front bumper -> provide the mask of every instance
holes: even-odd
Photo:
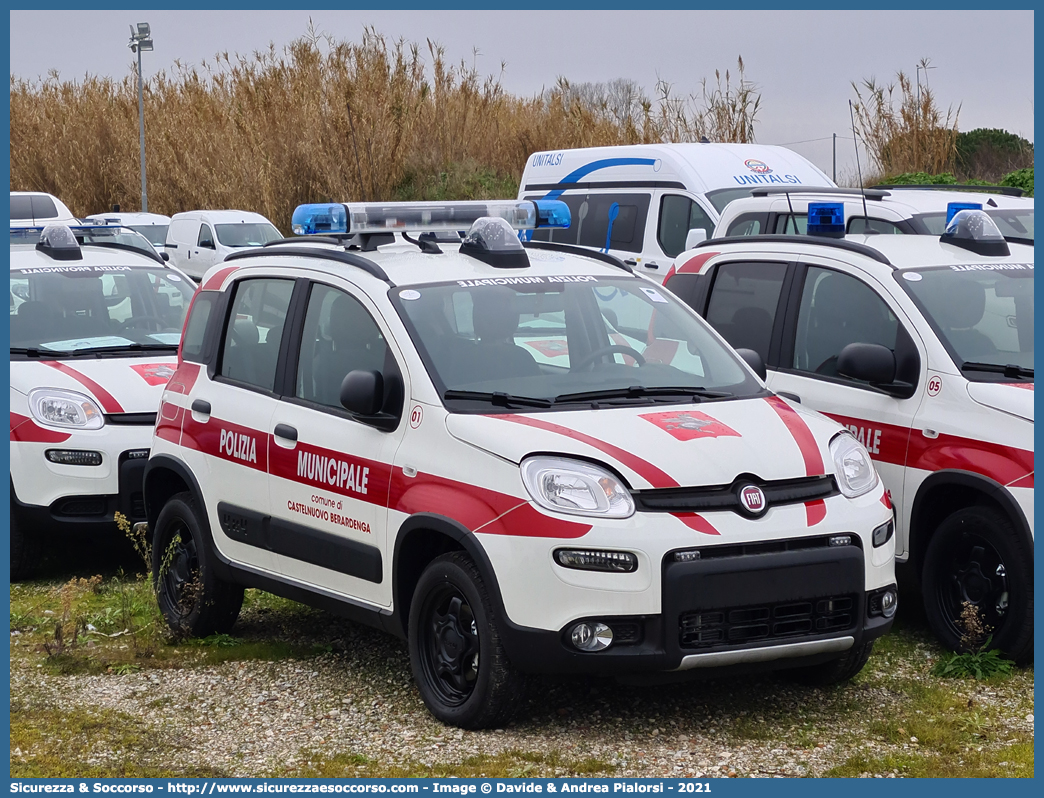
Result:
[[[819,545],[805,538],[788,551],[780,542],[750,553],[735,553],[735,547],[703,547],[704,559],[678,563],[670,552],[661,563],[661,614],[596,616],[573,620],[555,632],[506,624],[501,634],[509,657],[518,669],[529,672],[630,674],[697,669],[711,674],[726,667],[731,672],[803,666],[831,660],[888,632],[893,620],[878,613],[875,597],[893,585],[866,590],[864,575],[864,553],[857,538],[848,546]],[[580,652],[570,643],[570,631],[577,622],[601,622],[613,629],[613,644],[600,652]]]

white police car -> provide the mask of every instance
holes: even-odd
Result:
[[[1034,199],[1023,197],[1021,189],[1004,187],[940,186],[902,186],[888,185],[865,189],[839,188],[760,186],[753,189],[748,197],[734,200],[726,206],[714,229],[712,238],[747,235],[806,233],[808,204],[829,201],[843,203],[846,233],[942,235],[948,220],[957,209],[981,209],[991,217],[1007,240],[1016,243],[1032,244],[1034,240]]]
[[[151,440],[161,389],[174,370],[181,328],[194,288],[186,276],[166,265],[150,246],[125,242],[138,234],[115,227],[57,226],[12,229],[10,263],[10,392],[11,574],[15,580],[31,574],[48,533],[114,532],[113,513],[118,510],[134,521],[145,518],[141,480]]]
[[[425,703],[444,722],[472,728],[495,724],[517,704],[522,672],[631,673],[723,668],[795,667],[813,680],[838,681],[856,674],[895,613],[893,518],[866,449],[846,428],[776,397],[695,313],[612,256],[554,243],[520,243],[515,232],[542,223],[569,224],[564,203],[491,202],[299,206],[293,217],[295,233],[330,233],[235,254],[207,273],[189,314],[177,371],[165,389],[144,484],[160,606],[172,627],[201,635],[231,629],[249,585],[333,610],[407,637],[414,675]]]
[[[965,603],[975,606],[992,632],[992,644],[1021,663],[1032,659],[1034,501],[1033,248],[1006,242],[991,219],[980,210],[955,211],[944,236],[846,235],[841,203],[809,204],[810,235],[737,237],[709,241],[678,257],[666,286],[695,308],[734,346],[755,349],[768,367],[767,385],[776,392],[826,414],[850,428],[873,456],[896,510],[898,559],[910,561],[920,578],[927,618],[940,638],[952,648],[961,648]]]

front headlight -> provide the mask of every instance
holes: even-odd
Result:
[[[36,421],[52,426],[81,429],[100,429],[105,423],[102,411],[92,399],[80,393],[52,388],[40,388],[30,392],[28,398],[30,412]]]
[[[523,483],[535,502],[545,509],[570,514],[611,518],[625,518],[631,516],[635,510],[633,499],[623,484],[609,471],[585,462],[561,458],[545,457],[533,457],[522,462],[521,469]]]
[[[849,498],[854,498],[864,494],[876,486],[878,482],[878,476],[875,468],[865,447],[851,433],[840,433],[830,443],[830,451],[834,462],[837,481],[842,494]]]

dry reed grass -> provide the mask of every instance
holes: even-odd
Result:
[[[417,199],[514,195],[528,154],[544,149],[699,139],[750,141],[760,100],[755,87],[744,78],[741,60],[738,88],[718,78],[718,89],[679,103],[666,88],[654,103],[631,83],[623,93],[578,91],[565,80],[536,98],[508,95],[497,76],[482,77],[472,66],[448,63],[444,49],[429,40],[425,46],[432,65],[426,72],[420,44],[390,39],[369,28],[359,43],[334,40],[311,29],[280,52],[272,47],[248,57],[223,54],[195,69],[176,65],[172,75],[161,73],[146,82],[145,93],[149,210],[168,214],[195,208],[240,208],[261,212],[284,229],[296,204],[314,201]],[[79,82],[63,82],[55,73],[40,82],[11,78],[11,189],[48,191],[61,197],[77,215],[103,211],[118,203],[125,211],[138,210],[140,191],[136,79],[133,74],[119,81],[89,76]]]

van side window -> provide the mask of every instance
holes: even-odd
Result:
[[[740,215],[730,223],[725,233],[725,237],[734,236],[754,236],[763,234],[767,220],[767,214],[761,213],[750,213]]]
[[[208,224],[202,224],[198,235],[197,246],[214,249],[215,247],[213,234]]]
[[[353,370],[377,371],[387,375],[385,368],[388,346],[376,322],[360,302],[345,292],[320,284],[313,284],[307,310],[298,365],[296,394],[298,398],[330,407],[341,408],[340,388],[345,376]]]
[[[776,219],[774,232],[778,234],[786,234],[790,235],[797,234],[802,235],[807,234],[807,214],[780,214]]]
[[[809,267],[806,274],[798,315],[793,367],[798,370],[825,376],[837,376],[837,358],[843,348],[850,343],[870,343],[883,345],[894,352],[900,327],[898,320],[888,306],[874,290],[857,278],[840,272],[819,267]]]
[[[707,321],[735,348],[753,348],[767,364],[770,342],[787,264],[759,262],[732,262],[719,265],[715,274],[706,315]]]
[[[606,248],[641,253],[651,195],[636,193],[599,192],[583,194],[565,194],[558,198],[567,204],[571,213],[571,227],[564,229],[546,229],[534,231],[533,240],[573,244],[599,249]],[[612,212],[613,218],[610,231],[610,216]],[[539,195],[526,198],[538,199]]]
[[[274,390],[274,381],[283,329],[294,285],[291,279],[246,279],[237,283],[223,343],[220,372],[221,376],[270,391]]]
[[[685,249],[685,241],[689,229],[704,229],[709,239],[713,233],[714,223],[700,205],[687,197],[679,195],[665,195],[661,201],[660,213],[657,239],[663,252],[670,257],[675,257]]]

